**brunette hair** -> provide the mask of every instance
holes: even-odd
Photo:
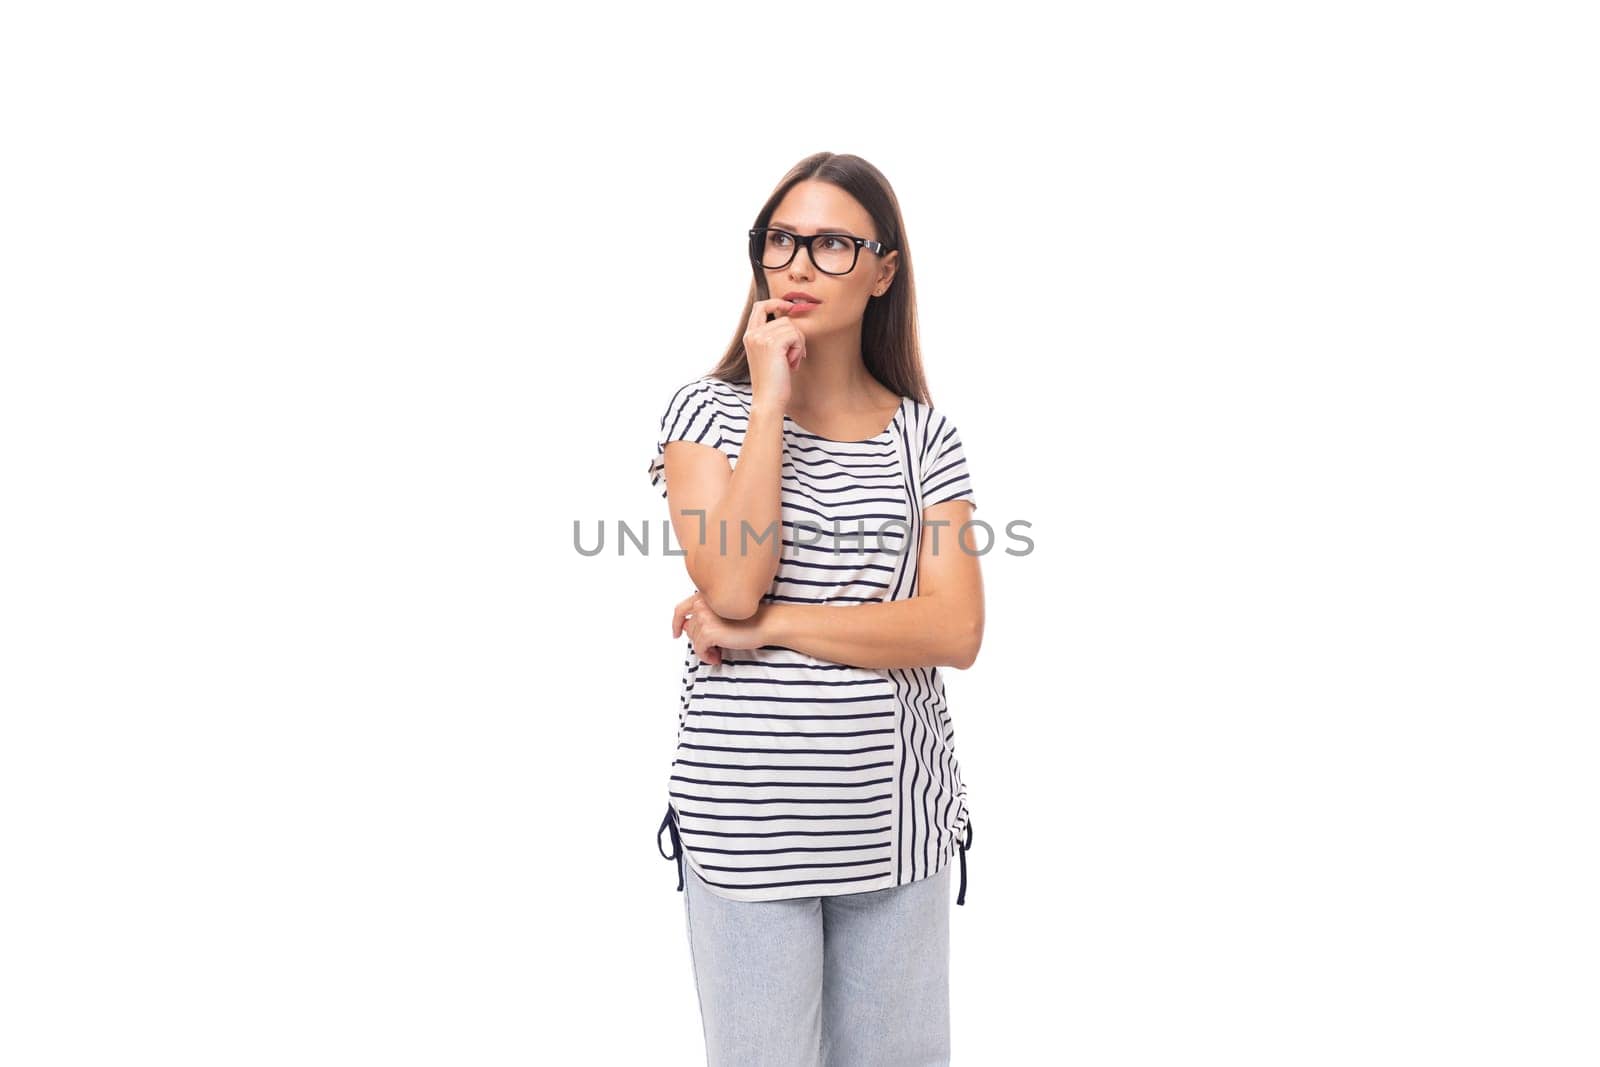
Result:
[[[931,406],[920,355],[911,252],[897,198],[887,179],[875,166],[856,155],[819,152],[802,159],[783,177],[759,211],[751,228],[766,228],[777,205],[794,186],[807,180],[830,182],[854,198],[870,215],[879,241],[899,254],[895,276],[885,296],[870,299],[862,321],[862,354],[866,369],[876,380],[897,394]],[[710,376],[732,383],[749,382],[749,363],[742,341],[754,303],[770,296],[764,272],[753,262],[754,278],[732,340]]]

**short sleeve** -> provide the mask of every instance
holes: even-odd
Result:
[[[684,386],[674,393],[661,419],[654,457],[648,470],[652,486],[660,487],[662,498],[667,497],[664,455],[666,443],[675,440],[685,440],[717,448],[725,452],[724,427],[714,381],[702,378]]]
[[[943,420],[940,430],[933,434],[931,442],[923,458],[922,494],[924,507],[956,499],[966,499],[976,507],[971,478],[959,433],[953,423]]]

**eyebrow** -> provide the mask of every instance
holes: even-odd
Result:
[[[839,234],[852,237],[859,236],[845,227],[823,227],[816,232],[823,233]],[[773,228],[783,229],[792,232],[798,233],[798,227],[788,223],[777,221],[772,221],[767,224]]]

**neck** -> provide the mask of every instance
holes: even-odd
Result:
[[[791,373],[790,407],[797,411],[820,411],[824,410],[856,412],[874,409],[881,405],[883,388],[865,368],[858,331],[842,336],[806,337],[806,358]]]

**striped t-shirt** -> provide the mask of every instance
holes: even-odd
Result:
[[[941,872],[960,850],[962,904],[971,827],[940,671],[936,667],[866,668],[831,662],[780,646],[724,651],[721,665],[704,664],[687,641],[677,743],[668,786],[668,808],[659,830],[670,832],[682,891],[684,858],[716,894],[732,900],[753,901],[852,893],[903,885]],[[955,424],[930,406],[904,397],[887,428],[865,441],[837,441],[812,434],[785,415],[782,434],[780,566],[764,602],[848,605],[907,599],[917,594],[923,508],[974,494]],[[684,439],[715,447],[737,465],[752,403],[752,385],[705,376],[675,392],[662,418],[650,480],[666,496],[664,453],[668,441]],[[938,552],[961,551],[958,523],[939,529]],[[771,534],[745,550],[772,552]],[[738,531],[728,529],[729,552],[738,551]],[[707,528],[708,544],[718,544],[718,532]]]

